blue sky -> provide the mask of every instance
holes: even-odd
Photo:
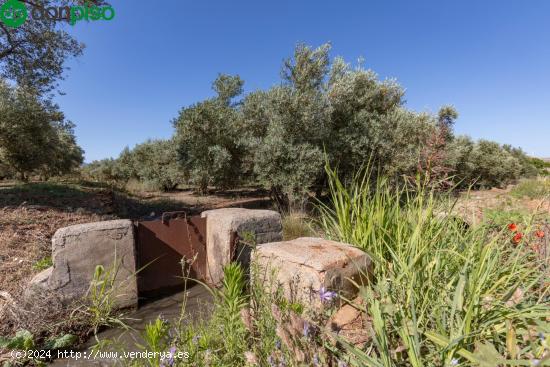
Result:
[[[77,124],[78,143],[86,150],[86,161],[115,156],[126,146],[132,146],[149,138],[167,138],[174,133],[170,122],[182,108],[212,95],[211,82],[220,72],[240,75],[246,81],[245,90],[267,88],[278,83],[281,64],[299,41],[316,46],[328,41],[332,42],[332,56],[341,55],[349,62],[364,57],[366,66],[376,71],[383,78],[396,78],[406,89],[407,106],[418,111],[437,111],[442,104],[454,104],[461,115],[456,126],[456,132],[520,146],[530,154],[550,158],[550,0],[487,1],[461,0],[390,0],[364,1],[256,0],[252,1],[170,0],[155,3],[143,0],[122,1],[112,0],[116,18],[108,22],[81,22],[67,29],[88,46],[83,56],[69,62],[70,69],[60,87],[66,95],[55,98],[67,116]]]

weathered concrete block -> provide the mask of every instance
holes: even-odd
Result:
[[[308,307],[320,308],[322,303],[320,293],[322,289],[334,291],[351,299],[358,291],[350,279],[360,284],[365,280],[365,276],[373,270],[371,260],[366,253],[350,245],[319,238],[300,238],[290,241],[269,243],[259,246],[253,255],[252,261],[262,269],[276,272],[274,281],[283,289],[285,297],[291,301],[299,302]]]
[[[216,285],[220,283],[223,278],[223,268],[233,260],[238,257],[240,261],[246,264],[249,260],[250,254],[249,248],[241,247],[234,248],[233,244],[232,237],[235,232],[240,238],[246,238],[248,234],[252,235],[255,239],[256,244],[278,241],[282,240],[282,224],[280,214],[274,211],[266,210],[255,210],[239,208],[225,208],[216,210],[204,211],[201,216],[207,218],[207,271],[206,280],[211,284]]]
[[[106,270],[114,269],[116,274],[113,285],[115,306],[120,308],[137,306],[138,295],[135,275],[136,269],[133,223],[129,220],[116,220],[110,221],[82,224],[59,229],[52,237],[53,267],[37,275],[31,282],[31,286],[55,291],[66,301],[76,300],[85,296],[90,286],[97,265],[103,265]]]

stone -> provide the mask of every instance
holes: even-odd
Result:
[[[362,284],[372,271],[372,262],[366,253],[350,245],[319,238],[299,238],[291,241],[269,243],[258,246],[257,250],[253,253],[253,260],[259,267],[264,274],[274,271],[274,281],[283,291],[285,298],[292,302],[299,302],[307,308],[318,309],[324,307],[320,295],[321,289],[333,291],[347,298],[353,298],[357,293],[357,288],[353,283]]]
[[[250,260],[251,247],[241,244],[253,236],[255,245],[282,240],[282,225],[280,213],[269,210],[256,210],[240,208],[225,208],[202,212],[201,216],[207,219],[207,268],[206,281],[212,285],[219,285],[223,278],[223,268],[233,260],[237,260],[247,267]],[[234,246],[236,234],[242,241],[240,246]]]
[[[328,323],[336,329],[341,329],[348,325],[352,324],[361,314],[359,310],[351,305],[347,304],[340,308],[330,319]]]
[[[41,288],[47,290],[55,291],[65,302],[69,302],[80,299],[87,295],[97,265],[102,265],[106,271],[111,271],[115,274],[113,285],[114,306],[118,308],[137,307],[138,295],[136,277],[136,268],[134,227],[131,220],[114,220],[76,225],[59,229],[52,238],[52,253],[53,267],[38,274],[31,282],[32,288]]]
[[[335,334],[347,340],[350,344],[361,347],[371,338],[369,332],[371,329],[371,324],[369,320],[367,320],[366,314],[353,305],[364,307],[361,299],[357,298],[352,304],[347,304],[343,306],[330,317],[326,324],[326,328],[332,337],[331,333]],[[331,338],[334,343],[336,344],[335,338]]]
[[[48,281],[54,269],[53,267],[50,267],[46,269],[35,275],[32,279],[29,284],[29,288],[33,288],[35,287],[45,289],[47,288]]]

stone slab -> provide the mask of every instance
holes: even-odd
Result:
[[[118,308],[133,307],[137,305],[138,298],[137,285],[135,276],[136,267],[134,229],[132,221],[128,220],[109,221],[81,224],[59,229],[52,238],[52,253],[53,267],[38,274],[31,282],[31,287],[37,287],[54,291],[68,302],[85,297],[89,289],[97,265],[101,265],[107,270],[111,270],[115,274],[113,285],[114,306]]]
[[[256,245],[268,242],[279,241],[282,239],[282,224],[280,214],[274,211],[266,210],[256,210],[240,208],[225,208],[202,212],[202,217],[207,218],[207,282],[213,285],[219,285],[223,277],[223,268],[233,260],[237,258],[246,266],[249,261],[250,249],[243,247],[232,248],[233,234],[237,234],[240,238],[246,238],[251,235],[255,240]]]
[[[289,241],[263,244],[259,246],[253,255],[253,260],[260,268],[275,272],[275,280],[281,288],[282,286],[285,297],[293,302],[299,302],[308,307],[320,308],[322,304],[320,293],[321,289],[333,291],[348,298],[352,297],[358,292],[352,281],[361,284],[372,271],[372,262],[366,253],[350,245],[324,239],[304,237]]]

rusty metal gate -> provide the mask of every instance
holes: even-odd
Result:
[[[136,250],[138,275],[137,273],[138,291],[141,299],[155,298],[183,290],[184,286],[183,276],[188,274],[189,278],[203,280],[207,268],[206,249],[206,219],[199,216],[188,216],[183,212],[167,212],[162,215],[161,219],[137,222],[137,241]]]

